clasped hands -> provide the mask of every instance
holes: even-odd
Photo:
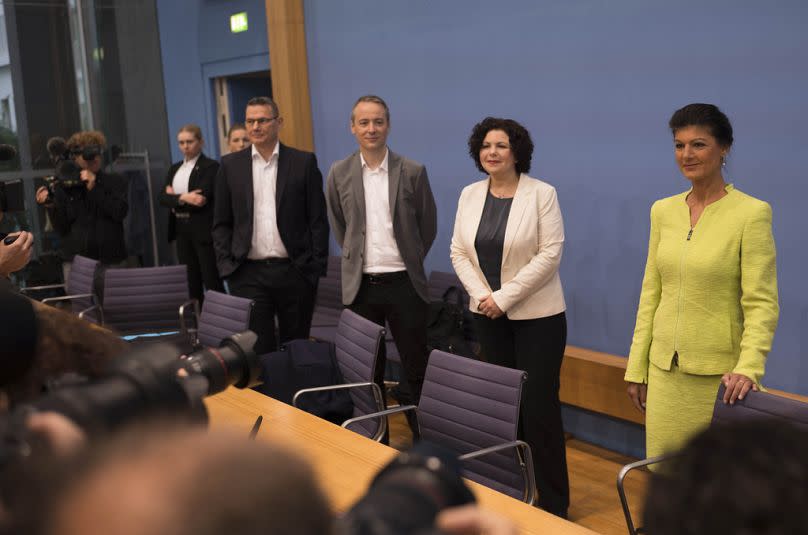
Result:
[[[185,193],[179,195],[179,199],[181,203],[191,205],[197,207],[203,207],[207,201],[206,197],[202,194],[202,189],[198,189]],[[173,187],[168,185],[165,190],[168,195],[175,195]]]
[[[491,319],[495,319],[501,317],[504,313],[499,307],[494,300],[491,294],[480,300],[477,309],[478,311],[486,316]]]

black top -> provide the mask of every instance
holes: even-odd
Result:
[[[99,171],[96,175],[95,187],[90,191],[84,186],[69,188],[57,187],[54,192],[54,205],[47,209],[54,228],[64,239],[61,251],[64,260],[71,260],[76,253],[99,261],[103,264],[114,264],[127,259],[127,250],[125,245],[123,221],[128,212],[128,180],[121,175]]]
[[[487,196],[475,240],[475,247],[481,269],[492,291],[498,291],[501,286],[501,269],[505,232],[513,198],[497,198],[488,191]]]

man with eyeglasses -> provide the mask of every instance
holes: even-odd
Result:
[[[326,273],[328,253],[328,226],[321,174],[314,154],[289,147],[279,142],[279,132],[283,123],[276,103],[268,97],[255,97],[247,102],[245,123],[252,146],[223,157],[216,180],[213,237],[219,275],[227,280],[231,293],[254,300],[250,327],[258,336],[255,353],[262,354],[276,350],[278,345],[275,333],[275,317],[277,321],[280,343],[309,336],[318,279]]]
[[[122,266],[128,257],[125,243],[123,221],[128,212],[127,191],[128,187],[126,179],[118,174],[107,172],[103,169],[103,152],[107,144],[104,134],[98,131],[82,131],[72,135],[66,143],[72,159],[77,177],[63,177],[50,188],[43,186],[36,191],[36,202],[46,207],[53,226],[63,239],[61,249],[65,281],[68,277],[73,256],[77,254],[101,261],[102,266]]]

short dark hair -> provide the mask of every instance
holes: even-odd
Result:
[[[487,117],[474,126],[468,141],[469,154],[481,172],[486,173],[479,156],[485,136],[492,130],[503,130],[508,137],[515,160],[516,173],[527,173],[530,169],[534,145],[527,129],[517,122],[511,119]]]
[[[277,105],[274,100],[269,97],[263,96],[259,96],[251,98],[247,101],[246,107],[255,106],[267,106],[271,108],[275,116],[278,117],[279,115],[279,109]]]
[[[390,120],[390,115],[389,108],[385,101],[381,97],[374,95],[366,95],[359,97],[352,107],[351,116],[351,121],[353,124],[354,116],[354,111],[357,105],[364,102],[374,103],[379,105],[383,107],[385,114],[386,119],[389,124]]]
[[[712,426],[692,440],[664,474],[655,474],[650,483],[644,513],[645,530],[655,535],[693,535],[705,533],[742,533],[748,535],[782,535],[805,532],[808,522],[808,463],[805,447],[808,442],[808,430],[797,428],[783,421],[756,421]]]
[[[675,111],[669,122],[669,126],[674,137],[679,129],[691,126],[700,126],[708,128],[721,146],[728,148],[732,146],[733,140],[733,132],[731,124],[727,116],[716,106],[712,104],[698,103],[691,103]]]

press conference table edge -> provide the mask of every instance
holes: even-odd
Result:
[[[394,449],[383,445],[250,389],[230,388],[205,400],[212,430],[227,429],[247,436],[259,415],[264,417],[256,439],[271,441],[294,451],[309,461],[314,468],[318,481],[328,497],[333,509],[338,512],[345,511],[366,492],[368,484],[377,472],[399,453]],[[591,534],[596,532],[555,516],[476,483],[468,482],[481,506],[511,519],[523,534]]]

